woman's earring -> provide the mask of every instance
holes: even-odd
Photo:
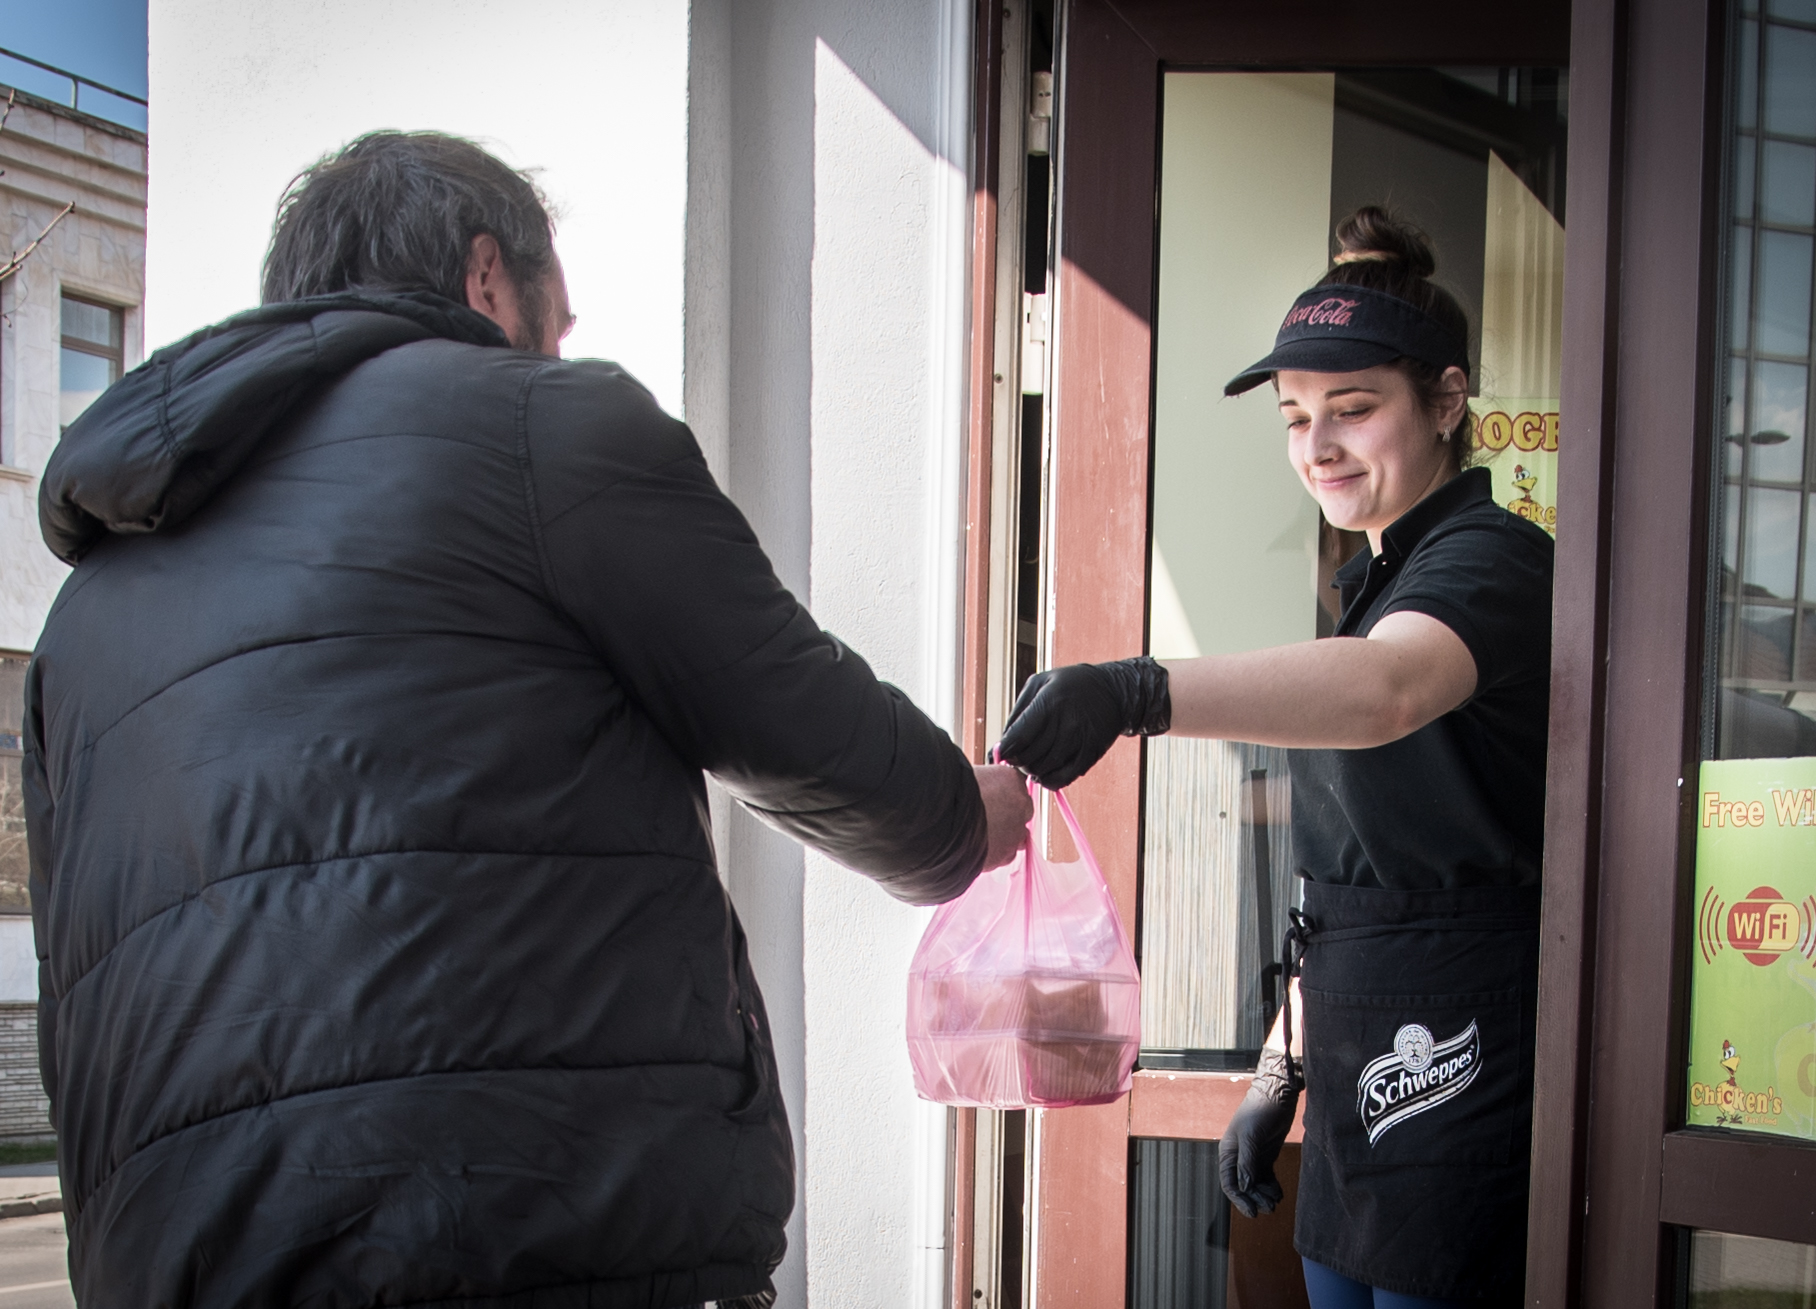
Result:
[[[1440,441],[1444,443],[1448,443],[1450,439],[1450,433],[1441,430],[1438,436]]]

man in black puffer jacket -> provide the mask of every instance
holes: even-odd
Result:
[[[83,1306],[640,1306],[766,1297],[794,1194],[790,1140],[761,999],[713,859],[703,771],[767,820],[915,904],[945,901],[1014,848],[1027,803],[1013,770],[974,770],[938,728],[812,619],[777,581],[749,527],[715,485],[689,432],[615,365],[552,357],[569,316],[544,210],[532,185],[470,144],[440,135],[373,134],[300,177],[280,212],[262,306],[166,349],[102,396],[63,437],[40,491],[44,538],[74,569],[51,614],[29,674],[25,773],[41,988],[42,1067],[59,1135],[74,1290]]]

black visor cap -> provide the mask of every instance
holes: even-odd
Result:
[[[1282,323],[1273,351],[1228,382],[1224,394],[1234,396],[1255,388],[1281,370],[1339,373],[1363,370],[1407,356],[1440,367],[1456,366],[1468,372],[1467,344],[1409,302],[1368,288],[1343,285],[1322,285],[1300,295]]]

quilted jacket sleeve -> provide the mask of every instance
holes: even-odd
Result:
[[[532,515],[539,531],[546,582],[555,597],[667,740],[687,762],[717,776],[738,799],[778,828],[875,880],[899,900],[940,903],[965,889],[981,867],[986,846],[982,803],[968,762],[950,739],[896,688],[878,680],[862,658],[820,627],[777,579],[745,518],[714,483],[693,436],[615,366],[589,361],[546,365],[529,383],[522,409]]]

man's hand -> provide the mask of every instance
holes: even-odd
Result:
[[[1026,838],[1028,825],[1033,815],[1032,801],[1025,778],[1017,769],[1002,764],[974,767],[987,818],[987,853],[983,867],[986,871],[1010,863]]]

